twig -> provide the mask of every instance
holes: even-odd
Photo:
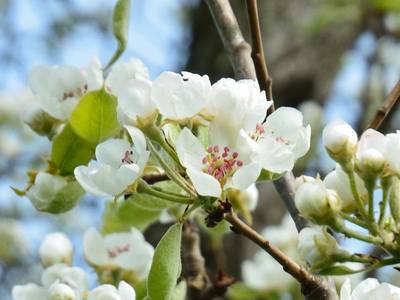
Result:
[[[387,116],[390,112],[396,103],[400,98],[400,79],[386,98],[384,102],[381,106],[377,111],[372,121],[367,128],[378,129]]]
[[[251,47],[244,39],[235,16],[229,3],[227,0],[206,0],[220,36],[225,48],[227,51],[237,79],[255,79],[256,75],[254,65],[251,56]]]
[[[252,228],[241,220],[239,218],[236,214],[232,212],[225,214],[225,218],[235,229],[258,245],[271,255],[277,262],[279,262],[285,271],[296,279],[300,284],[301,282],[302,292],[306,299],[337,299],[336,291],[330,287],[318,277],[314,276],[272,244]]]
[[[260,85],[261,89],[265,91],[267,100],[273,100],[272,91],[272,79],[269,75],[264,54],[262,36],[260,26],[258,13],[257,0],[247,0],[246,2],[251,32],[252,46],[252,50],[251,55],[255,66],[257,78]],[[271,113],[274,109],[273,104],[270,109]]]

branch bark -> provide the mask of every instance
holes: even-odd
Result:
[[[278,248],[273,245],[256,231],[240,219],[235,213],[231,211],[224,216],[227,221],[239,232],[254,242],[267,252],[278,262],[279,262],[285,271],[292,276],[301,284],[302,292],[306,299],[310,300],[333,299],[337,299],[337,294],[334,285],[329,285],[329,282],[322,279],[311,274],[305,269],[285,254]]]
[[[228,0],[206,0],[220,36],[227,51],[232,65],[237,78],[253,79],[257,78],[255,71],[254,64],[251,58],[251,51],[248,43],[244,39],[232,9]],[[302,286],[303,292],[307,300],[316,299],[326,299],[333,300],[338,298],[333,284],[326,279],[318,278],[316,276],[314,281],[309,281],[306,279],[313,275],[302,269],[298,274],[298,280]],[[296,225],[299,231],[307,225],[308,221],[301,217],[295,205],[294,198],[294,175],[289,171],[285,176],[274,182],[276,188],[284,202]],[[259,239],[261,237],[253,234],[248,235],[249,231],[244,230],[244,234],[264,249],[271,246],[265,240]],[[236,221],[239,219],[231,219],[231,221]],[[242,225],[239,221],[236,225]],[[251,239],[257,236],[257,239]],[[226,217],[230,218],[231,214]]]
[[[394,87],[387,97],[382,105],[377,111],[372,121],[368,127],[374,129],[378,129],[392,109],[396,103],[396,102],[400,100],[400,80],[399,80]]]

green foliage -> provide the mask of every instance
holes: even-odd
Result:
[[[176,287],[173,293],[171,300],[185,300],[186,298],[187,290],[187,286],[186,281],[182,280]]]
[[[94,147],[89,143],[83,139],[76,135],[68,123],[63,129],[61,133],[56,136],[53,141],[51,155],[51,160],[57,167],[61,175],[69,174],[73,173],[76,166],[82,165],[86,165],[91,159],[94,153]]]
[[[285,173],[280,174],[274,173],[272,173],[264,169],[263,168],[257,180],[257,182],[269,181],[273,181],[278,179],[282,177]]]
[[[121,55],[124,51],[126,47],[128,39],[129,31],[130,10],[131,4],[131,0],[118,0],[114,8],[112,22],[113,20],[113,32],[118,44],[116,51],[108,63],[105,69],[108,69]]]
[[[117,118],[117,113],[116,109],[117,105],[117,99],[112,95],[103,89],[90,92],[83,96],[73,112],[72,113],[70,119],[70,125],[77,135],[89,142],[95,145],[115,134],[120,127]]]
[[[243,283],[239,282],[231,286],[228,291],[228,298],[232,300],[277,300],[281,299],[281,297],[280,293],[271,291],[261,291],[255,290],[249,287]]]
[[[332,275],[347,275],[354,274],[365,271],[365,269],[355,270],[351,269],[346,266],[342,265],[334,265],[320,270],[317,272],[315,272],[319,275],[325,275],[323,276]]]
[[[148,292],[148,297],[152,300],[170,300],[172,297],[179,277],[181,272],[181,246],[182,224],[178,223],[170,227],[158,244],[155,250],[154,256],[147,282]]]

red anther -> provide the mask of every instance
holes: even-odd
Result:
[[[241,167],[243,164],[243,162],[239,160],[236,162],[239,167]]]
[[[209,174],[212,174],[213,172],[213,167],[211,166],[209,166],[207,170]]]
[[[219,148],[216,144],[213,148],[214,152],[217,153],[219,152]]]
[[[202,159],[202,163],[205,164],[208,162],[208,157],[207,156]]]
[[[239,153],[238,152],[234,152],[232,156],[235,160],[239,155]]]
[[[224,147],[224,152],[229,152],[230,151],[229,147],[224,146],[226,147]]]
[[[209,153],[212,153],[213,151],[213,147],[209,146],[207,149],[208,154]]]
[[[225,151],[222,155],[223,158],[227,157],[228,155],[227,151],[226,153]]]

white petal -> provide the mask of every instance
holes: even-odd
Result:
[[[258,156],[256,161],[258,161],[264,169],[274,173],[282,173],[293,169],[294,163],[294,157],[292,152],[286,147],[282,143],[276,142],[276,140],[266,135],[261,141],[259,145]]]
[[[85,232],[83,240],[83,248],[85,257],[88,262],[93,265],[98,266],[103,266],[109,264],[109,258],[107,253],[107,249],[103,238],[97,230],[92,227]]]
[[[121,161],[125,156],[126,151],[130,151],[131,147],[128,141],[121,139],[109,139],[104,142],[100,143],[96,148],[95,153],[97,161],[102,164],[106,164],[114,168],[119,168]]]
[[[261,170],[260,165],[257,163],[253,163],[242,166],[238,169],[234,174],[232,178],[232,186],[240,190],[244,190],[256,182],[257,179],[260,174]]]
[[[118,286],[119,293],[121,297],[121,300],[135,300],[136,298],[136,294],[134,288],[128,284],[124,281],[121,281]]]
[[[98,58],[99,57],[93,57],[91,62],[88,67],[84,70],[88,91],[90,91],[97,90],[101,88],[103,84],[103,74],[101,64]]]
[[[89,163],[89,166],[79,166],[74,169],[74,174],[76,179],[84,190],[95,195],[103,197],[109,195],[101,189],[92,181],[91,176],[93,173],[98,172],[98,166],[97,164]]]
[[[135,127],[131,126],[125,126],[129,134],[130,135],[135,146],[135,149],[137,149],[139,153],[143,153],[146,152],[146,140],[144,135],[142,131]]]
[[[47,290],[44,288],[32,283],[28,283],[30,284],[22,285],[17,285],[13,287],[12,292],[12,296],[14,300],[25,300],[42,299],[46,299],[47,297]]]
[[[350,280],[351,279],[347,278],[346,279],[342,286],[340,290],[340,300],[352,300],[351,293],[351,285]]]
[[[221,193],[221,187],[219,182],[213,177],[212,176],[201,171],[195,170],[197,169],[188,168],[186,171],[194,186],[196,190],[199,194],[203,196],[207,196],[220,197]]]
[[[189,129],[185,127],[181,132],[178,137],[176,144],[176,150],[179,158],[183,166],[188,167],[192,167],[200,170],[202,167],[202,159],[206,156],[206,152],[203,146],[200,142],[192,133]]]
[[[368,296],[371,291],[379,286],[379,283],[377,279],[373,278],[367,278],[367,279],[358,284],[354,289],[352,293],[352,298],[355,299],[368,299]]]

